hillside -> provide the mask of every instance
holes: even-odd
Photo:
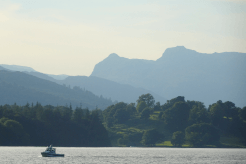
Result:
[[[0,64],[0,70],[1,68],[3,69],[11,71],[18,71],[27,73],[35,76],[41,78],[52,81],[54,79],[58,80],[62,80],[66,78],[67,77],[69,76],[67,75],[63,75],[65,74],[60,75],[44,74],[41,73],[37,71],[30,67],[24,66],[14,65]]]
[[[26,73],[42,79],[57,83],[58,84],[64,85],[72,87],[77,86],[92,92],[93,93],[98,96],[103,96],[103,97],[111,99],[112,101],[116,101],[121,102],[121,101],[129,103],[135,102],[139,95],[150,93],[155,97],[156,101],[158,101],[162,103],[166,102],[166,99],[158,94],[157,94],[152,91],[145,89],[125,84],[121,84],[116,82],[101,78],[95,77],[79,76],[57,75],[43,74],[45,73],[38,72],[33,69],[29,67],[12,65],[3,65],[1,66],[6,67],[2,69],[10,68],[14,71],[18,71]]]
[[[199,53],[195,51],[187,49],[182,46],[172,48],[168,48],[163,54],[162,57],[155,61],[136,59],[129,59],[121,57],[115,54],[113,54],[96,65],[91,75],[92,76],[103,78],[123,84],[128,84],[137,87],[139,87],[150,90],[168,99],[178,96],[184,96],[190,100],[195,100],[204,102],[206,106],[218,100],[229,101],[233,101],[241,107],[246,105],[246,70],[246,54],[244,53],[231,52],[207,54],[203,53]]]
[[[83,90],[78,87],[71,88],[57,84],[56,83],[41,79],[31,75],[25,74],[27,73],[18,72],[0,71],[0,98],[1,96],[0,103],[1,105],[8,104],[12,104],[16,103],[19,105],[24,105],[28,102],[29,103],[34,103],[38,102],[44,105],[48,105],[48,104],[56,106],[59,105],[68,105],[71,103],[74,107],[82,105],[83,107],[87,107],[90,109],[95,109],[97,105],[97,107],[103,109],[112,104],[112,100],[104,99],[103,97],[99,97],[88,91]]]
[[[156,101],[165,102],[166,102],[166,99],[151,91],[141,88],[134,87],[130,85],[124,84],[122,84],[108,80],[101,78],[90,76],[91,77],[83,76],[70,76],[63,80],[57,81],[56,80],[57,83],[62,84],[70,85],[71,87],[76,86],[78,86],[85,89],[90,91],[99,96],[101,95],[104,97],[109,98],[113,101],[122,101],[128,103],[135,103],[136,99],[141,95],[143,94],[150,93],[155,97]]]

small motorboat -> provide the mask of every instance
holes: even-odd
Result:
[[[56,148],[53,148],[51,144],[49,147],[48,146],[44,152],[41,152],[42,157],[64,157],[64,154],[56,154]]]

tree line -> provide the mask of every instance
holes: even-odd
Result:
[[[72,110],[72,106],[56,106],[56,107],[49,105],[43,106],[39,103],[36,103],[36,105],[31,105],[27,103],[25,106],[12,105],[8,105],[0,106],[0,146],[46,146],[52,144],[58,146],[74,146],[72,147],[80,146],[78,147],[87,146],[110,146],[110,141],[108,137],[108,134],[102,123],[100,119],[100,110],[96,109],[92,111],[78,107],[74,110]]]
[[[223,102],[220,100],[206,108],[202,102],[185,100],[184,96],[179,96],[170,100],[163,104],[155,101],[154,97],[150,94],[142,94],[135,103],[126,104],[128,103],[120,102],[109,106],[104,110],[96,109],[89,112],[88,108],[77,107],[73,111],[72,106],[55,106],[49,105],[43,106],[39,103],[20,106],[16,104],[0,106],[0,146],[46,146],[50,144],[58,146],[150,146],[154,146],[165,141],[171,141],[171,145],[180,147],[184,144],[188,144],[193,147],[205,147],[209,146],[216,147],[226,147],[221,142],[221,137],[226,136],[230,138],[237,137],[242,141],[242,146],[246,144],[246,107],[240,108],[230,101]]]
[[[229,101],[223,102],[220,100],[206,108],[202,102],[185,100],[184,96],[179,96],[168,101],[162,105],[158,102],[155,103],[154,97],[150,94],[145,94],[138,97],[140,98],[134,103],[129,104],[122,102],[110,106],[103,111],[104,123],[110,133],[111,140],[117,140],[116,145],[137,145],[152,146],[158,142],[163,142],[166,140],[171,140],[172,145],[177,146],[182,146],[182,144],[187,143],[194,147],[203,147],[207,145],[212,145],[216,147],[226,146],[221,144],[220,139],[221,135],[230,136],[228,137],[234,136],[240,138],[243,144],[246,145],[246,107],[241,108],[237,107],[234,103]]]

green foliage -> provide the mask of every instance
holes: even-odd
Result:
[[[149,118],[151,113],[152,113],[152,109],[148,107],[146,107],[146,109],[145,107],[141,113],[140,118],[143,119],[148,119]]]
[[[246,107],[243,107],[243,108],[239,110],[239,116],[241,120],[246,121]]]
[[[103,111],[103,117],[107,127],[111,127],[114,123],[123,123],[127,121],[132,113],[135,113],[135,107],[131,105],[127,105],[126,103],[120,102],[118,103],[110,106]]]
[[[142,101],[140,102],[138,102],[136,109],[138,113],[140,113],[144,110],[143,109],[147,107],[147,106],[146,102]]]
[[[110,140],[109,142],[108,134],[105,128],[99,118],[99,111],[97,110],[90,112],[86,109],[78,109],[74,111],[69,107],[60,106],[56,107],[52,106],[43,106],[38,103],[34,106],[22,106],[12,105],[0,106],[0,113],[2,118],[0,120],[0,129],[1,133],[0,138],[0,146],[45,146],[51,143],[58,146],[110,146]],[[86,115],[87,111],[89,113]]]
[[[160,102],[156,102],[156,104],[155,104],[153,109],[155,110],[153,111],[160,111],[161,109],[161,107]]]
[[[219,145],[219,141],[220,137],[218,130],[213,125],[206,123],[202,123],[198,124],[195,124],[190,126],[186,128],[185,133],[186,139],[189,143],[195,147],[201,147],[207,145]]]
[[[131,114],[129,115],[134,115],[137,111],[136,110],[135,103],[131,103],[129,105],[128,103],[126,110]]]
[[[73,115],[72,120],[77,123],[81,123],[84,116],[83,111],[83,109],[81,108],[76,108],[73,113]]]
[[[195,124],[198,123],[208,123],[210,122],[208,112],[203,106],[199,106],[193,105],[193,107],[190,111],[189,116],[189,125]]]
[[[222,101],[217,101],[217,103],[213,104],[209,109],[210,117],[211,115],[211,120],[213,125],[216,126],[220,125],[220,124],[223,120],[224,115],[223,110]]]
[[[121,124],[122,123],[126,122],[130,117],[130,113],[128,112],[126,108],[119,108],[119,110],[118,108],[113,116],[116,122]]]
[[[179,131],[185,129],[188,123],[189,113],[189,105],[184,102],[176,102],[173,106],[165,111],[164,112],[162,116],[162,118],[164,121],[168,129],[172,131]]]
[[[163,111],[166,110],[171,107],[177,102],[185,102],[184,97],[183,96],[179,96],[170,100],[166,100],[168,101],[163,105],[161,107]]]
[[[243,113],[246,108],[240,109],[233,105],[233,103],[228,102],[224,103],[220,101],[210,106],[208,111],[202,102],[196,101],[184,101],[184,97],[180,96],[170,100],[166,104],[162,105],[158,103],[152,108],[147,107],[146,102],[142,101],[138,103],[136,109],[134,104],[125,104],[127,111],[133,111],[128,113],[130,118],[120,123],[114,116],[118,114],[115,105],[110,106],[105,110],[103,111],[104,121],[104,125],[106,125],[113,146],[130,146],[134,145],[141,146],[153,146],[154,144],[150,142],[152,137],[147,137],[147,130],[156,129],[164,134],[167,141],[156,144],[156,146],[171,146],[196,147],[209,147],[208,145],[215,147],[219,144],[219,138],[221,134],[230,135],[234,135],[240,139],[241,143],[246,143],[246,134],[245,132],[246,122],[242,119],[244,115]],[[214,120],[210,119],[218,114],[220,109],[215,109],[221,105],[221,120],[216,127],[212,124]],[[229,113],[227,109],[224,108],[229,105],[231,114],[229,114],[227,118],[225,112]],[[184,133],[182,133],[186,128],[186,138],[184,138]],[[125,103],[115,104],[120,107]],[[129,107],[133,110],[128,110]],[[142,112],[135,112],[138,111]]]
[[[142,143],[146,146],[154,146],[154,144],[156,144],[158,142],[164,141],[164,135],[156,130],[157,129],[153,129],[149,130],[146,130],[143,135],[142,139]]]
[[[4,126],[6,127],[15,133],[15,134],[20,135],[23,131],[23,126],[18,122],[14,120],[7,120],[4,122]]]
[[[137,100],[138,105],[140,102],[145,102],[147,106],[148,107],[152,107],[150,108],[154,107],[154,104],[155,102],[154,98],[151,94],[147,93],[149,94],[144,94],[138,97],[140,98]]]
[[[178,132],[174,132],[172,138],[171,143],[175,146],[177,146],[181,147],[182,145],[183,143],[184,145],[185,140],[185,136],[183,132],[181,131],[176,131]]]

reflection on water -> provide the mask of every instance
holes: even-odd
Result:
[[[66,163],[70,163],[77,164],[75,163],[96,164],[98,163],[103,164],[110,164],[133,163],[139,163],[143,164],[156,163],[192,163],[225,164],[246,164],[246,149],[239,149],[199,148],[134,148],[71,148],[57,147],[57,153],[65,154],[65,157],[46,158],[42,157],[40,153],[46,148],[42,147],[0,147],[0,163],[2,164],[7,163],[5,164],[14,163],[12,164],[21,163],[27,164],[50,163]]]

